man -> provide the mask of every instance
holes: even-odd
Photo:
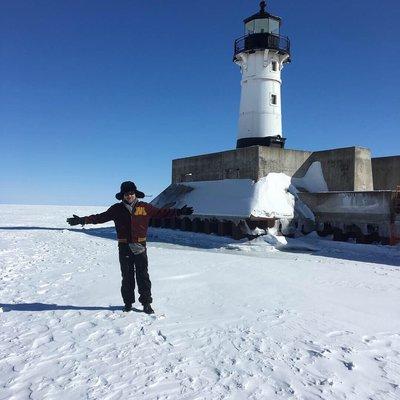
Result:
[[[152,301],[151,290],[151,283],[148,271],[148,263],[146,247],[146,235],[150,218],[171,218],[183,215],[189,215],[193,213],[193,208],[185,206],[180,209],[161,208],[157,208],[148,203],[137,200],[145,196],[143,192],[137,190],[136,186],[132,181],[128,181],[121,184],[120,192],[116,194],[116,198],[121,201],[113,205],[106,211],[102,213],[83,217],[75,215],[66,221],[71,225],[99,224],[113,220],[116,228],[118,241],[119,253],[119,259],[122,277],[121,293],[125,305],[122,311],[127,312],[132,311],[132,305],[135,300],[135,273],[139,294],[140,294],[139,301],[143,306],[143,311],[148,314],[155,313],[151,306]]]

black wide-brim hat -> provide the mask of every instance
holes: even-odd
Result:
[[[146,195],[142,192],[137,190],[136,186],[133,182],[129,181],[126,181],[121,184],[120,192],[115,195],[115,196],[118,200],[122,200],[125,193],[131,192],[135,192],[137,198],[144,198],[145,196]]]

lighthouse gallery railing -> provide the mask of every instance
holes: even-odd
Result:
[[[285,54],[290,54],[290,42],[289,38],[284,36],[267,33],[256,33],[254,34],[249,34],[241,37],[235,40],[234,49],[234,58],[238,53],[257,50],[268,49],[272,49],[277,50]]]

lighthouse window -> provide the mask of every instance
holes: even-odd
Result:
[[[272,70],[274,71],[278,71],[278,63],[276,61],[272,61]]]
[[[256,19],[255,22],[255,33],[267,33],[268,31],[268,19]]]
[[[279,35],[279,21],[273,19],[269,19],[269,32],[276,35]]]
[[[255,21],[253,20],[245,24],[246,35],[247,34],[252,34],[254,33],[254,29]]]
[[[271,96],[271,104],[273,105],[277,105],[277,95],[273,94]]]

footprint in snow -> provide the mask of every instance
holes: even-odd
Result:
[[[362,337],[362,341],[367,344],[369,344],[374,342],[378,339],[374,336],[372,336],[366,335]]]
[[[308,353],[311,358],[323,358],[324,356],[321,352],[313,350],[307,350]]]
[[[353,351],[352,348],[347,347],[345,346],[341,346],[340,349],[344,352],[349,354]]]
[[[92,322],[88,322],[84,321],[86,322],[82,322],[75,325],[73,329],[77,330],[80,329],[88,329],[93,327],[97,325],[96,324]]]
[[[353,362],[351,361],[342,361],[343,365],[349,370],[353,370],[355,366]]]
[[[168,339],[167,338],[161,331],[160,329],[157,333],[159,337],[160,336],[164,341]]]
[[[34,340],[32,345],[32,349],[35,349],[41,346],[51,342],[55,340],[54,339],[52,335],[45,335]]]
[[[152,320],[161,320],[166,318],[166,315],[165,314],[161,314],[157,315],[155,314],[150,316]]]

